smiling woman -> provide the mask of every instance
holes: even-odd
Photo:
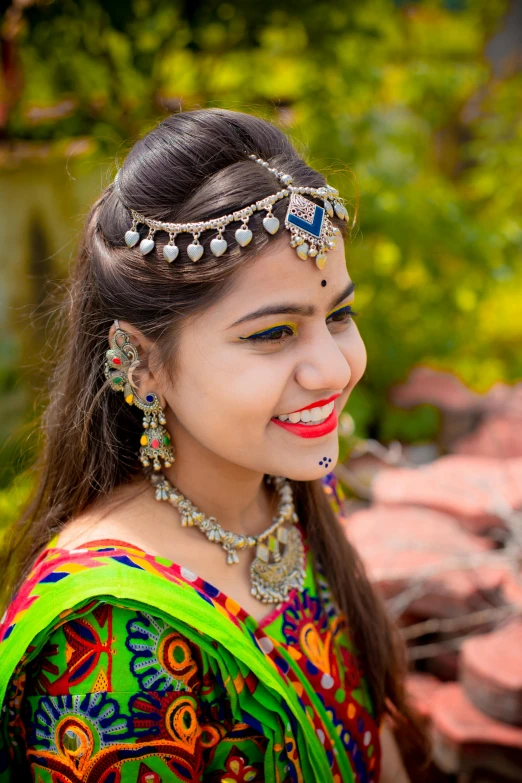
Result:
[[[404,694],[402,658],[394,630],[340,524],[340,496],[332,470],[338,457],[337,420],[366,367],[366,353],[352,310],[355,286],[346,269],[344,241],[349,238],[348,214],[339,193],[304,162],[280,130],[256,117],[218,109],[173,114],[134,145],[117,176],[91,208],[70,286],[66,326],[43,423],[44,447],[38,463],[39,488],[14,531],[6,562],[17,563],[0,632],[0,693],[4,706],[0,748],[0,781],[89,782],[247,781],[318,782],[407,780],[385,717],[407,727],[414,742],[424,742]]]

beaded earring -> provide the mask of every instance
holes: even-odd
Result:
[[[119,323],[116,318],[115,323],[117,328],[111,340],[111,348],[106,351],[106,360],[104,366],[104,373],[114,391],[123,391],[125,400],[130,405],[135,405],[144,412],[143,425],[144,431],[140,439],[140,454],[139,458],[144,468],[149,467],[152,459],[153,469],[158,472],[161,468],[160,458],[163,462],[165,468],[170,467],[175,459],[173,450],[171,446],[171,436],[163,425],[166,424],[166,417],[157,395],[152,392],[147,394],[143,400],[131,385],[132,373],[139,363],[139,359],[137,349],[130,341],[129,335],[119,327]],[[117,341],[122,338],[121,344]]]

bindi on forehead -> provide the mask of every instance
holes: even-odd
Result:
[[[321,286],[324,287],[327,285],[327,282],[324,278],[321,282]]]

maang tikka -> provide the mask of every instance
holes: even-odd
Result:
[[[129,334],[120,328],[117,318],[114,322],[117,328],[111,340],[111,348],[106,351],[106,360],[104,366],[105,377],[110,381],[111,387],[114,391],[123,391],[125,401],[130,405],[135,405],[145,413],[142,424],[144,431],[140,439],[140,453],[139,458],[144,468],[149,467],[152,459],[153,469],[158,472],[161,468],[160,458],[164,463],[164,467],[169,468],[175,459],[170,435],[164,426],[166,422],[166,417],[157,395],[153,392],[148,393],[143,400],[137,393],[132,383],[132,373],[139,363],[137,348],[130,342]],[[122,338],[121,344],[117,341]]]
[[[131,248],[138,246],[143,257],[155,249],[155,233],[166,232],[169,237],[168,243],[163,245],[162,252],[164,259],[172,264],[179,256],[179,248],[176,244],[176,237],[180,234],[187,233],[192,235],[192,240],[186,250],[189,259],[196,264],[203,256],[205,248],[200,241],[200,235],[207,230],[217,231],[217,235],[209,242],[209,249],[214,256],[219,257],[227,250],[228,244],[223,235],[227,226],[235,222],[241,224],[234,234],[235,239],[240,247],[245,247],[252,241],[253,233],[248,224],[250,217],[256,212],[265,212],[262,224],[265,231],[272,235],[276,234],[281,223],[272,211],[274,206],[279,199],[288,198],[288,206],[283,226],[290,232],[290,243],[301,260],[313,258],[318,269],[322,270],[326,263],[327,252],[335,248],[341,232],[329,219],[335,217],[348,222],[349,214],[343,200],[336,188],[327,184],[318,188],[307,186],[294,186],[292,176],[279,170],[254,154],[247,156],[272,173],[284,187],[273,194],[232,213],[204,221],[184,223],[164,222],[149,218],[126,204],[119,193],[120,200],[131,213],[132,223],[124,237],[126,245]],[[142,238],[139,229],[140,224],[148,229],[147,235]],[[322,208],[308,197],[315,197],[323,202]],[[116,189],[119,194],[118,171],[114,181]]]

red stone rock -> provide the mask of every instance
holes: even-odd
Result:
[[[480,408],[481,402],[481,396],[473,392],[451,373],[438,371],[428,367],[418,366],[413,369],[405,383],[391,388],[390,397],[393,404],[406,408],[421,404],[432,404],[441,409],[464,411]]]
[[[504,601],[508,604],[513,604],[520,607],[522,610],[522,573],[515,574],[509,570],[503,577],[502,590]]]
[[[409,598],[400,609],[418,618],[458,616],[471,610],[485,608],[490,600],[500,600],[498,595],[503,576],[503,570],[485,566],[466,568],[470,557],[484,555],[491,547],[490,540],[470,535],[449,516],[430,509],[410,506],[391,506],[375,505],[366,509],[361,509],[348,515],[346,526],[347,535],[362,557],[370,577],[389,599],[401,593]]]
[[[431,703],[431,718],[434,760],[440,769],[447,773],[461,773],[484,769],[511,778],[516,781],[521,780],[522,764],[522,729],[494,720],[476,708],[468,699],[460,683],[446,683],[434,691]]]
[[[444,512],[458,519],[462,525],[472,532],[483,533],[501,524],[501,509],[522,507],[522,457],[507,460],[459,455],[447,455],[419,468],[390,468],[379,471],[372,483],[372,494],[375,502],[391,505],[400,504],[410,504],[427,507]]]
[[[451,448],[454,453],[498,458],[503,459],[518,457],[522,457],[522,417],[511,417],[499,415],[500,416],[488,416],[478,427],[475,431],[458,439]]]
[[[428,720],[430,716],[432,700],[434,694],[442,684],[437,678],[431,675],[422,673],[410,673],[407,678],[406,685],[408,695],[411,700],[413,705],[424,719]]]
[[[453,651],[441,652],[426,659],[424,665],[426,670],[429,674],[433,675],[439,680],[445,682],[458,680],[459,670],[459,652]]]
[[[516,617],[489,633],[471,637],[464,642],[461,649],[460,664],[460,680],[469,699],[481,710],[493,718],[515,725],[522,725],[522,618]]]
[[[396,405],[407,408],[422,404],[432,404],[442,410],[462,412],[479,412],[522,417],[522,383],[512,384],[498,383],[491,387],[487,393],[477,393],[471,390],[453,374],[418,365],[411,372],[405,383],[391,387],[390,400]]]
[[[486,404],[484,408],[490,414],[496,414],[514,417],[522,418],[522,381],[512,385],[497,382],[487,393],[485,399]]]

